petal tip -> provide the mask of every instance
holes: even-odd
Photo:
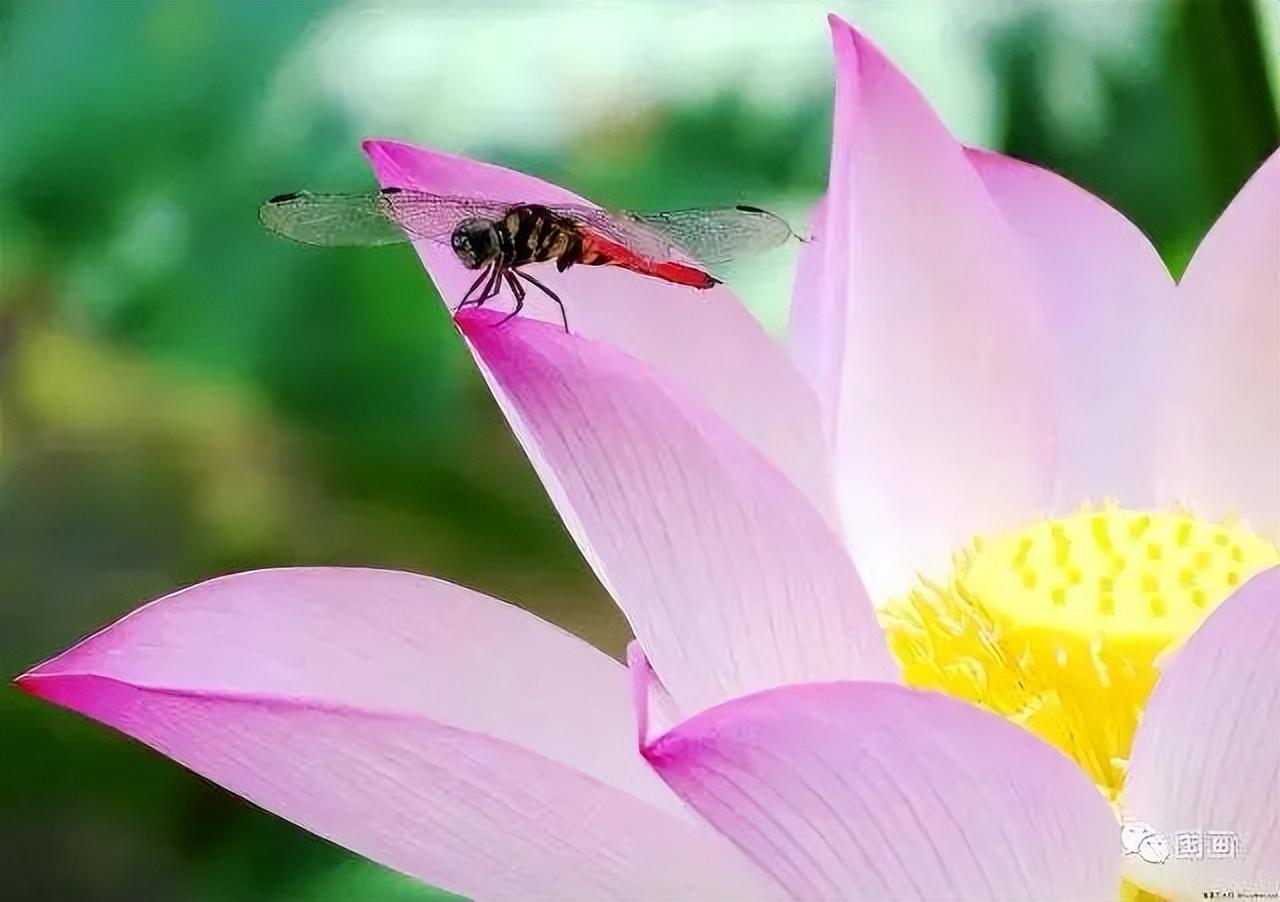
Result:
[[[67,682],[67,678],[56,675],[48,675],[40,673],[39,666],[14,678],[11,682],[14,688],[28,696],[57,705],[64,703],[59,700],[57,690],[60,685]]]
[[[969,145],[964,145],[962,150],[967,159],[974,165],[989,164],[993,166],[998,166],[1023,163],[1020,160],[988,149]]]
[[[504,315],[492,310],[474,308],[455,313],[454,321],[457,328],[471,343],[489,345],[500,339],[503,333],[512,330],[520,331],[525,327],[521,317],[517,317],[506,323],[502,322]]]
[[[408,174],[412,171],[413,154],[421,154],[418,148],[400,141],[378,138],[367,138],[361,141],[361,148],[378,180],[384,187],[390,184],[413,183]]]
[[[967,145],[961,145],[961,151],[966,161],[983,179],[1006,172],[1010,177],[1020,175],[1029,179],[1046,178],[1055,178],[1068,185],[1077,192],[1082,193],[1092,200],[1101,201],[1094,195],[1055,171],[1046,167],[1042,166],[985,148]]]
[[[836,13],[830,13],[827,18],[837,59],[840,60],[845,53],[856,53],[856,44],[859,33],[852,25]]]
[[[56,655],[34,665],[11,679],[11,683],[17,688],[30,694],[34,692],[35,685],[57,671],[59,662],[67,652],[63,651]]]
[[[837,62],[857,65],[864,54],[868,60],[879,60],[887,64],[887,59],[876,44],[858,28],[834,12],[827,16],[831,31]]]
[[[368,137],[361,140],[361,148],[364,153],[371,156],[377,153],[394,153],[398,151],[410,151],[418,149],[412,145],[399,139],[376,137]]]
[[[495,326],[497,315],[492,311],[477,308],[461,311],[455,314],[454,319],[455,323],[461,332],[469,338],[475,338],[480,336],[488,329]]]
[[[396,143],[387,139],[375,138],[366,138],[361,141],[360,148],[370,163],[375,164],[384,159],[388,156],[387,149]]]
[[[859,29],[833,14],[829,19],[836,67],[837,103],[837,123],[841,122],[839,111],[843,103],[866,104],[880,92],[893,90],[892,85],[903,83],[907,91],[918,96],[912,101],[932,110],[915,85],[874,41]],[[850,126],[836,124],[837,128]],[[847,96],[847,100],[839,100],[843,96]]]
[[[562,341],[570,337],[558,323],[552,323],[526,316],[516,316],[509,318],[506,312],[480,308],[470,308],[456,314],[454,318],[455,323],[464,336],[474,344],[492,347],[498,344],[527,343],[534,341],[544,344]]]

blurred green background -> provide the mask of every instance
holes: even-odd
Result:
[[[299,563],[375,564],[436,574],[520,603],[616,653],[626,628],[582,563],[491,403],[410,249],[315,250],[261,234],[253,213],[262,197],[304,186],[327,191],[372,187],[356,143],[365,134],[404,138],[523,168],[611,205],[643,208],[750,201],[802,217],[825,183],[832,77],[824,15],[832,7],[866,30],[916,79],[960,137],[1051,166],[1110,200],[1152,236],[1176,273],[1233,192],[1277,143],[1275,85],[1280,9],[1274,2],[1206,2],[548,3],[408,3],[0,0],[0,674],[12,675],[157,594],[230,570]],[[13,899],[432,899],[432,894],[258,811],[140,747],[7,688],[0,689],[0,896]],[[742,268],[735,283],[770,329],[785,323],[791,260],[782,254]]]

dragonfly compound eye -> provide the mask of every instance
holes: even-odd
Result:
[[[451,245],[456,255],[467,268],[476,269],[493,259],[499,248],[497,235],[493,222],[478,218],[469,218],[456,225],[451,237]]]

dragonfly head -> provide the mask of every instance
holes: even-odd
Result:
[[[500,248],[496,228],[492,221],[481,218],[469,218],[456,225],[451,237],[451,245],[456,255],[468,269],[478,269],[498,256]]]

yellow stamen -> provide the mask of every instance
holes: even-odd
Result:
[[[983,706],[1022,725],[1071,756],[1113,801],[1123,782],[1134,729],[1157,674],[1155,663],[1160,653],[1184,640],[1234,588],[1264,568],[1280,563],[1280,551],[1240,522],[1208,523],[1183,512],[1149,513],[1107,507],[1037,524],[1002,537],[984,537],[956,558],[954,575],[947,585],[925,582],[906,597],[892,601],[881,612],[891,646],[912,686],[944,691]]]

